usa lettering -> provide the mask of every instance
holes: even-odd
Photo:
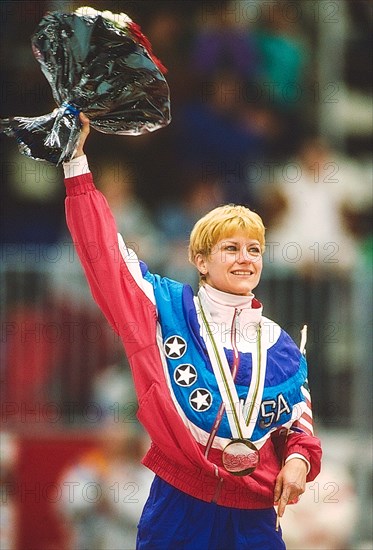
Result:
[[[279,394],[276,399],[264,400],[261,404],[261,408],[260,413],[262,419],[260,423],[265,427],[269,427],[274,423],[278,422],[282,414],[285,413],[290,414],[291,412],[290,408],[283,395]]]

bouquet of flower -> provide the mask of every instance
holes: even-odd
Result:
[[[104,133],[136,135],[154,131],[167,125],[171,121],[169,91],[165,77],[166,69],[154,55],[150,43],[138,26],[125,14],[114,14],[108,11],[100,12],[89,7],[83,7],[72,13],[51,12],[44,15],[31,39],[33,53],[52,89],[54,99],[58,106],[52,113],[34,118],[16,117],[0,120],[0,131],[17,139],[21,153],[37,160],[45,160],[56,165],[71,159],[77,146],[80,130],[79,112],[83,111],[89,118],[92,127]]]

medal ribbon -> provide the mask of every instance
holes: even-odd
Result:
[[[256,419],[259,413],[259,408],[264,385],[264,381],[266,366],[266,355],[262,349],[261,326],[258,324],[257,335],[257,344],[256,348],[257,356],[257,368],[254,368],[255,361],[253,356],[252,379],[245,404],[248,410],[244,418],[244,407],[241,405],[233,379],[223,348],[220,349],[212,334],[206,315],[201,302],[200,296],[198,296],[201,316],[208,336],[206,344],[210,359],[218,385],[219,389],[227,414],[228,420],[233,438],[250,438],[254,430]]]

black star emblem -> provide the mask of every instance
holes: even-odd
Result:
[[[196,370],[194,366],[190,364],[182,364],[177,367],[174,372],[174,379],[177,384],[185,387],[190,386],[195,382],[197,378],[197,374]]]
[[[189,399],[191,407],[198,412],[203,412],[209,409],[212,403],[212,397],[211,393],[207,390],[202,388],[198,388],[192,392]]]
[[[185,340],[179,336],[172,336],[167,338],[164,344],[164,347],[166,356],[172,359],[176,359],[182,357],[186,351],[187,345]]]

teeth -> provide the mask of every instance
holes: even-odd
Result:
[[[243,275],[252,275],[252,272],[244,271],[236,271],[231,273],[234,273],[232,274]]]

